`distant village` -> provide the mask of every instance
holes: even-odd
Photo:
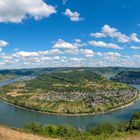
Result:
[[[75,92],[60,92],[62,93],[58,92],[51,92],[38,97],[39,100],[44,101],[66,101],[71,102],[82,101],[86,101],[92,106],[97,106],[102,104],[109,103],[115,100],[115,102],[124,102],[126,100],[131,100],[133,98],[138,97],[138,95],[139,95],[137,90],[122,90],[120,91],[105,91],[94,93]]]

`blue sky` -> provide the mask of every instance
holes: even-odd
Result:
[[[92,67],[109,66],[140,67],[140,8],[139,10],[140,0],[76,0],[45,0],[47,1],[39,0],[0,0],[0,69],[9,68],[19,68],[42,67],[54,67],[75,66],[73,67],[82,66],[90,66]]]

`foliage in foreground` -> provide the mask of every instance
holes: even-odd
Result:
[[[47,137],[51,137],[58,138],[66,139],[81,140],[81,139],[88,140],[98,140],[113,139],[113,137],[124,137],[133,133],[134,135],[137,131],[137,134],[140,130],[140,111],[139,113],[135,113],[131,118],[129,122],[123,122],[115,124],[116,123],[106,123],[100,124],[96,127],[89,130],[84,131],[80,130],[77,129],[67,125],[60,126],[52,125],[48,125],[46,126],[41,124],[33,123],[26,125],[24,128],[25,131],[28,132],[39,135]]]

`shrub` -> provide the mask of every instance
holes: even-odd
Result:
[[[113,133],[117,130],[115,125],[114,125],[111,123],[103,123],[97,126],[97,127],[92,129],[91,132],[93,135],[100,135],[105,134],[109,134],[109,135]]]
[[[130,121],[129,128],[131,130],[140,130],[140,112],[136,112],[138,113],[134,113]]]

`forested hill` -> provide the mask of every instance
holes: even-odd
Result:
[[[10,75],[14,75],[12,74],[20,76],[29,75],[40,75],[48,73],[58,73],[63,71],[74,70],[82,69],[93,72],[106,76],[106,75],[109,76],[113,76],[117,74],[122,71],[128,71],[132,70],[133,71],[140,70],[140,67],[139,69],[137,68],[133,68],[117,67],[58,67],[54,68],[38,68],[22,69],[10,69],[0,70],[0,74],[3,75],[5,74]]]
[[[78,69],[80,70],[69,70],[57,73],[45,74],[39,76],[35,79],[31,80],[26,83],[26,88],[29,90],[33,90],[38,89],[42,90],[57,91],[57,92],[68,91],[70,92],[75,91],[92,92],[98,90],[114,90],[118,89],[119,90],[126,89],[130,89],[130,87],[124,84],[122,84],[108,80],[104,77],[96,73],[82,69]]]
[[[111,78],[113,80],[124,83],[133,84],[140,84],[140,71],[124,71],[122,72],[121,72],[115,76]]]

